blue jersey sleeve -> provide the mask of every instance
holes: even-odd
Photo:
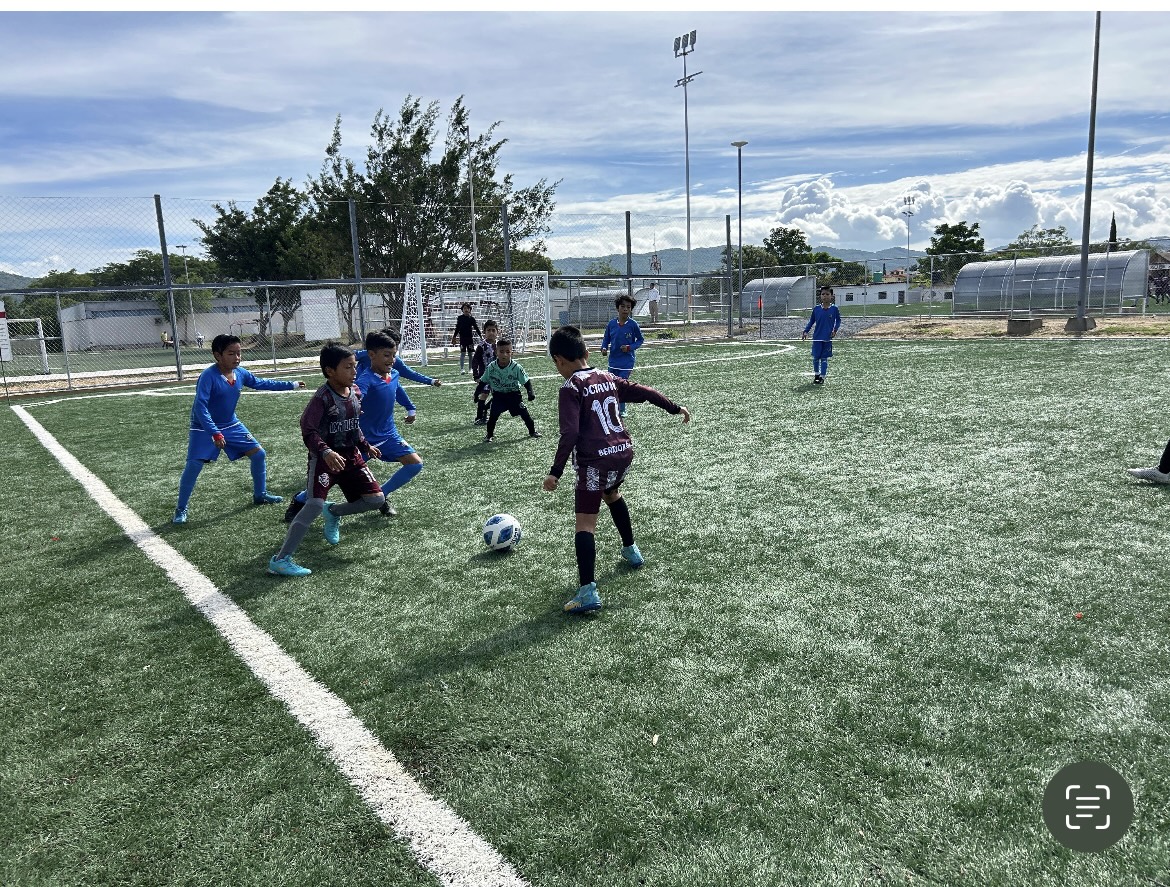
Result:
[[[371,365],[368,353],[368,350],[365,349],[355,350],[354,354],[357,364],[357,371],[359,375],[364,369],[369,369]]]
[[[396,386],[395,398],[398,403],[410,412],[415,412],[416,410],[415,406],[401,385]]]
[[[249,371],[242,367],[237,367],[236,374],[242,385],[257,390],[293,390],[296,386],[295,382],[280,380],[272,380],[264,378],[258,378]]]
[[[214,377],[209,373],[205,372],[200,375],[197,383],[194,403],[192,409],[192,427],[200,427],[214,435],[221,432],[210,414],[210,401],[214,388]]]
[[[628,322],[633,325],[630,342],[631,351],[634,351],[644,343],[644,337],[639,325],[631,319]]]
[[[604,332],[601,344],[601,350],[606,350],[611,346],[613,335],[613,330],[616,324],[616,320],[612,320],[608,323]]]
[[[803,331],[803,334],[807,334],[812,328],[816,319],[816,314],[817,308],[815,305],[813,309],[810,313],[809,319]]]
[[[832,306],[833,324],[832,331],[833,333],[837,332],[841,325],[842,321],[842,317],[839,308],[835,305]]]
[[[434,379],[419,372],[409,367],[403,362],[401,358],[395,357],[394,369],[398,371],[399,375],[417,383],[427,385],[433,385]]]

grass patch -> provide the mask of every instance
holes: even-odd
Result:
[[[316,572],[304,582],[266,576],[263,566],[285,534],[279,508],[253,508],[246,465],[211,465],[200,479],[185,528],[168,524],[185,450],[189,396],[73,399],[31,410],[59,439],[354,710],[427,787],[450,803],[534,884],[627,887],[643,884],[729,885],[894,883],[1092,885],[1165,881],[1170,837],[1165,819],[1170,692],[1163,531],[1170,508],[1166,490],[1130,482],[1121,467],[1155,462],[1167,435],[1161,391],[1131,383],[1163,371],[1165,344],[1084,339],[1073,342],[839,342],[828,386],[813,387],[807,352],[750,345],[644,349],[635,376],[692,408],[692,425],[637,404],[628,419],[638,452],[626,493],[646,567],[626,570],[608,517],[598,523],[598,581],[607,606],[598,618],[570,619],[558,610],[575,588],[570,491],[540,492],[554,446],[557,384],[547,358],[524,358],[539,395],[532,412],[545,439],[529,441],[519,420],[502,417],[493,446],[481,445],[467,384],[411,390],[420,418],[403,432],[426,460],[423,474],[393,498],[401,517],[345,519],[341,546],[328,548],[314,527],[297,557]],[[0,881],[32,883],[427,883],[300,730],[233,659],[213,633],[5,410],[0,427],[13,457],[0,468],[3,607],[4,764]],[[1132,832],[1105,855],[1076,856],[1048,837],[1038,807],[1047,779],[1067,762],[1102,758],[1129,779],[1139,805]],[[269,450],[271,489],[289,495],[301,486],[305,454],[295,423],[307,395],[246,393],[239,414]],[[483,519],[500,510],[520,518],[525,539],[511,555],[491,556],[478,538]]]

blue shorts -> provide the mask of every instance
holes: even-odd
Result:
[[[230,460],[234,461],[253,449],[261,447],[242,422],[220,430],[225,439],[224,451]],[[210,433],[202,429],[191,429],[189,433],[188,453],[187,458],[210,462],[217,461],[220,451]]]
[[[416,452],[399,434],[391,437],[380,439],[370,439],[368,442],[377,447],[381,453],[381,461],[392,462],[398,461],[402,457]]]
[[[832,340],[823,341],[817,340],[812,343],[811,354],[813,360],[826,359],[832,357]]]
[[[628,380],[634,367],[625,368],[621,368],[610,366],[607,371],[612,375],[618,377]]]

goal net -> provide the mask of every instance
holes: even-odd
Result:
[[[450,346],[462,303],[470,303],[473,315],[481,329],[486,320],[494,319],[498,325],[501,338],[510,338],[516,351],[523,352],[547,342],[551,332],[548,272],[452,273],[408,274],[403,306],[401,351],[418,354],[418,363],[426,366],[428,350]]]

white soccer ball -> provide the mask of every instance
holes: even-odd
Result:
[[[485,522],[483,529],[483,540],[488,547],[496,551],[505,551],[513,547],[520,541],[522,532],[520,523],[516,518],[508,514],[495,514]]]

